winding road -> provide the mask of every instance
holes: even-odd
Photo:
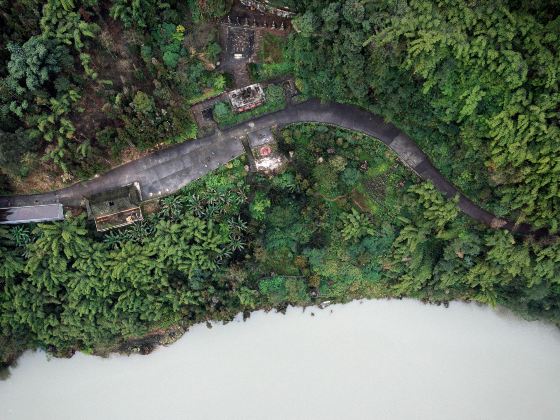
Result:
[[[0,207],[26,206],[40,204],[60,203],[66,206],[82,206],[83,198],[102,191],[129,184],[136,181],[140,183],[143,199],[157,198],[171,194],[187,184],[246,152],[240,139],[256,135],[260,131],[302,122],[310,122],[321,123],[363,133],[379,140],[396,153],[402,162],[415,172],[420,178],[431,181],[439,191],[449,198],[459,196],[458,206],[466,215],[490,227],[499,227],[518,233],[529,233],[533,230],[526,224],[516,225],[509,221],[502,221],[467,198],[435,168],[426,155],[411,138],[392,124],[384,122],[383,118],[351,105],[332,103],[322,103],[318,100],[314,99],[301,103],[288,105],[285,109],[259,117],[203,138],[178,144],[115,168],[100,176],[59,190],[41,194],[18,196],[0,197]]]

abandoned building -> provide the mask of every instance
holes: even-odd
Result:
[[[261,105],[265,102],[265,96],[264,91],[261,85],[257,83],[257,84],[250,85],[243,88],[234,90],[229,92],[228,95],[233,111],[237,113],[249,110]]]
[[[52,204],[37,205],[25,206],[19,206],[0,208],[0,224],[11,224],[32,223],[62,220],[64,219],[63,205],[59,203]]]
[[[140,206],[142,199],[139,185],[136,181],[135,183],[122,187],[98,193],[86,198],[85,203],[89,218],[94,220],[97,231],[105,231],[114,228],[125,226],[143,220],[143,216]]]
[[[228,26],[226,49],[228,53],[235,59],[248,59],[253,55],[255,38],[255,34],[254,30],[247,29],[243,27]]]

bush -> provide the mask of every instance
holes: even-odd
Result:
[[[286,301],[287,297],[287,292],[284,278],[279,276],[268,279],[261,280],[258,287],[261,294],[262,294],[266,301],[273,305],[277,305]]]
[[[218,102],[214,107],[213,112],[213,116],[216,122],[221,125],[224,121],[228,121],[226,120],[231,117],[232,112],[231,108],[228,103],[224,102]]]
[[[232,0],[188,0],[188,3],[194,22],[203,22],[223,16],[225,16],[230,9],[232,4]]]
[[[154,102],[152,98],[151,98],[145,93],[141,91],[137,91],[133,99],[132,104],[135,111],[139,113],[146,114],[151,113],[154,109]]]

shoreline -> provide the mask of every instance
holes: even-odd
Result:
[[[183,323],[175,324],[165,328],[155,328],[145,335],[124,340],[118,339],[116,343],[95,349],[91,352],[77,349],[64,353],[51,353],[46,349],[27,349],[18,354],[9,365],[0,367],[0,382],[9,380],[12,370],[18,366],[18,362],[25,353],[43,352],[48,358],[59,359],[71,359],[78,354],[93,356],[106,359],[122,356],[130,356],[134,355],[147,356],[157,351],[170,346],[187,336],[192,329],[204,326],[209,329],[237,322],[245,322],[256,316],[263,314],[276,314],[285,315],[290,311],[300,310],[304,314],[309,311],[326,311],[358,304],[377,302],[390,303],[396,301],[419,303],[428,307],[441,307],[448,309],[455,305],[468,305],[475,308],[493,312],[501,318],[511,320],[531,323],[536,322],[560,330],[560,326],[546,320],[525,318],[502,305],[492,306],[480,302],[469,300],[431,301],[407,297],[384,297],[374,298],[362,297],[343,302],[314,303],[307,305],[297,305],[287,304],[280,307],[269,307],[257,308],[251,311],[237,312],[224,319],[210,319],[202,320],[192,323]],[[311,312],[311,316],[315,316],[315,312]]]

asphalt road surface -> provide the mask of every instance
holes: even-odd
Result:
[[[129,184],[136,181],[140,183],[143,199],[162,197],[173,193],[192,181],[245,153],[240,139],[254,132],[274,127],[280,127],[299,122],[313,122],[326,124],[360,132],[379,140],[396,153],[402,162],[415,172],[422,179],[431,181],[439,191],[449,198],[459,196],[459,208],[468,216],[486,225],[494,227],[503,224],[502,228],[521,233],[531,232],[531,227],[525,224],[517,225],[509,221],[501,221],[492,214],[475,204],[465,196],[436,169],[427,157],[411,138],[392,124],[385,122],[381,117],[354,106],[334,103],[322,103],[318,100],[314,99],[301,103],[288,105],[285,109],[259,117],[203,138],[175,145],[117,167],[93,179],[77,183],[69,187],[47,193],[22,196],[0,197],[0,207],[8,207],[41,204],[61,203],[67,206],[80,206],[83,198],[102,191]]]

